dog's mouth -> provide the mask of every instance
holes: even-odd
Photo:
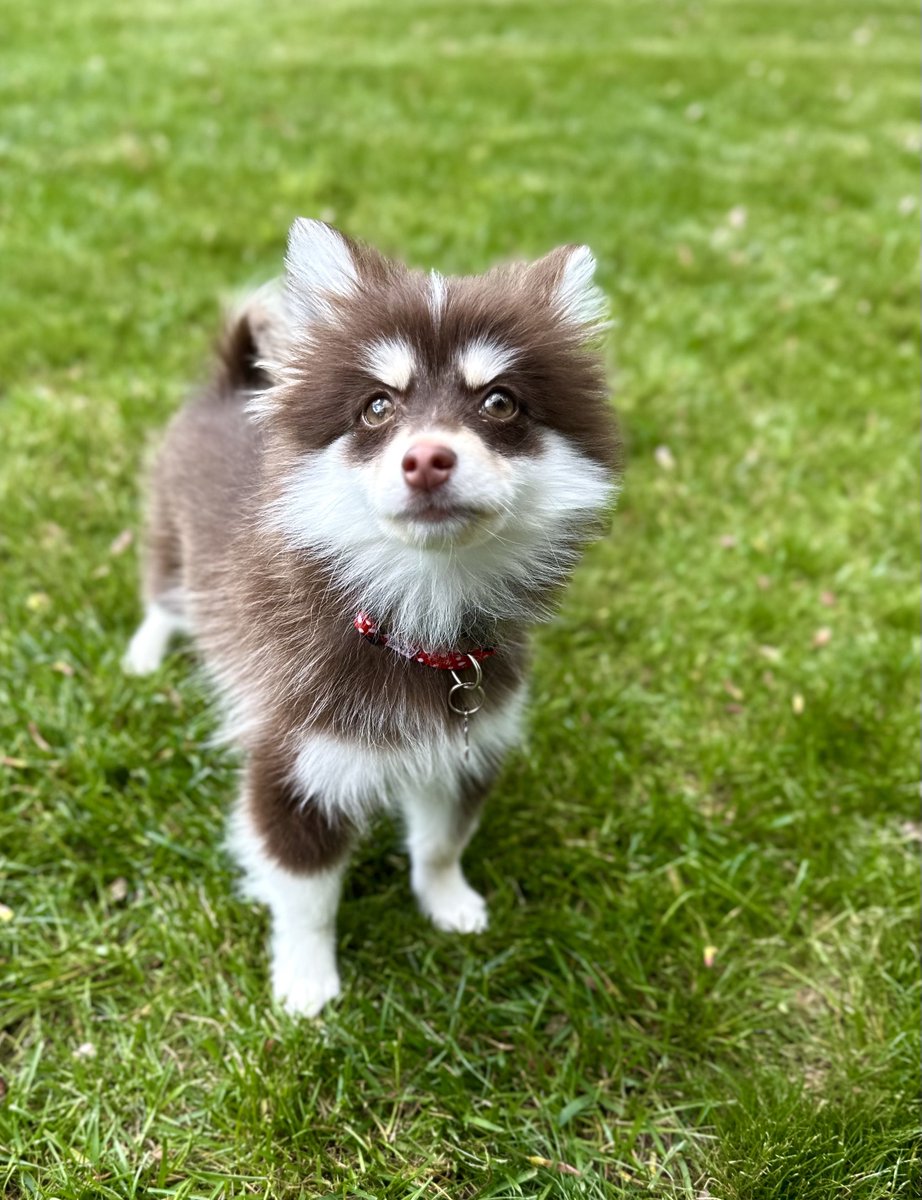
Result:
[[[420,497],[400,511],[389,516],[387,522],[401,539],[418,545],[455,544],[465,543],[488,527],[496,514],[486,507]]]
[[[394,518],[398,521],[408,523],[416,522],[435,525],[447,522],[461,522],[474,521],[487,515],[484,508],[463,504],[427,499],[421,499],[409,505]]]

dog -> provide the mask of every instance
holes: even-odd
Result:
[[[228,319],[210,383],[173,418],[151,472],[143,569],[144,617],[124,657],[125,670],[141,674],[157,668],[175,631],[192,634],[225,710],[225,737],[243,752],[242,784],[228,838],[249,895],[270,908],[272,994],[290,1013],[313,1017],[340,993],[334,923],[349,852],[377,808],[396,807],[405,821],[413,891],[423,912],[439,929],[474,934],[488,927],[486,903],[464,877],[460,858],[477,825],[483,800],[508,750],[520,741],[526,692],[529,629],[549,614],[583,547],[597,532],[616,492],[618,443],[600,344],[607,311],[587,246],[562,246],[535,262],[501,265],[480,276],[452,277],[410,269],[318,220],[297,219],[289,234],[284,281],[253,293]]]

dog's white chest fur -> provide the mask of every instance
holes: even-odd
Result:
[[[379,745],[312,732],[302,735],[292,778],[305,797],[314,797],[321,806],[360,820],[376,808],[397,806],[408,795],[454,788],[460,776],[483,777],[521,737],[525,692],[523,685],[498,708],[492,707],[470,718],[467,755],[461,717],[446,710],[443,723],[433,726],[428,736],[397,746]]]

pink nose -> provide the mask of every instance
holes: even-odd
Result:
[[[402,460],[402,468],[405,480],[410,487],[423,491],[433,491],[444,484],[448,479],[457,460],[457,455],[449,447],[426,441],[420,441],[411,446]]]

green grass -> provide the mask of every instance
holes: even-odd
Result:
[[[895,0],[712,0],[688,3],[287,0],[253,6],[205,0],[75,0],[44,5],[3,2],[0,47],[0,796],[0,1076],[0,1178],[11,1197],[687,1197],[696,1200],[868,1200],[919,1195],[918,738],[917,16]],[[134,552],[111,543],[138,522],[137,471],[146,444],[200,373],[222,294],[277,271],[287,225],[295,214],[322,215],[418,264],[465,271],[576,239],[595,247],[618,322],[611,345],[628,453],[625,494],[608,538],[589,553],[557,622],[540,633],[530,743],[510,761],[468,857],[471,877],[491,897],[492,930],[471,942],[435,933],[412,909],[398,835],[384,825],[356,862],[340,918],[345,997],[323,1024],[289,1022],[267,1004],[263,915],[235,897],[219,831],[236,780],[233,762],[207,746],[213,715],[186,653],[148,682],[123,679],[117,662],[137,615]]]

